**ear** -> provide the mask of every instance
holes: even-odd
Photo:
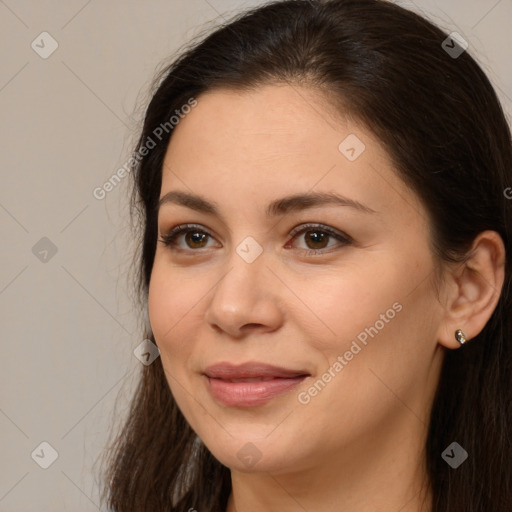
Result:
[[[505,247],[501,237],[496,231],[482,231],[475,239],[469,252],[467,260],[446,272],[445,279],[445,310],[438,334],[438,342],[447,348],[456,349],[461,346],[455,337],[455,331],[460,328],[464,333],[468,341],[480,333],[490,318],[499,300],[505,277]]]

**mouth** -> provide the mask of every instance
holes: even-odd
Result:
[[[262,363],[246,363],[242,365],[233,365],[229,363],[220,363],[209,367],[204,371],[207,387],[210,393],[215,400],[227,406],[236,407],[253,407],[265,404],[272,399],[290,390],[299,384],[311,374],[304,370],[293,370]]]

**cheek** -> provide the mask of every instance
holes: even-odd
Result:
[[[151,277],[148,293],[148,311],[151,328],[156,343],[160,351],[162,366],[171,392],[179,407],[189,417],[191,413],[188,398],[191,391],[189,380],[190,369],[188,365],[194,352],[193,337],[187,332],[187,328],[193,320],[193,307],[197,300],[184,283],[180,282],[179,275],[166,265],[160,263],[156,257]]]
[[[162,356],[169,353],[178,354],[186,347],[190,347],[189,343],[180,344],[178,340],[183,339],[183,330],[190,321],[189,317],[193,316],[193,306],[198,301],[192,287],[197,286],[195,282],[184,283],[179,279],[179,275],[155,259],[148,292],[148,311],[151,328],[158,346],[164,349]]]
[[[328,363],[325,367],[319,367],[319,374],[300,397],[304,415],[308,417],[312,428],[331,436],[341,442],[346,442],[348,438],[340,439],[339,428],[350,437],[351,433],[375,429],[393,415],[407,413],[404,403],[414,411],[421,411],[424,406],[424,398],[431,391],[427,386],[433,349],[432,336],[434,320],[433,315],[433,301],[427,285],[421,286],[408,296],[405,286],[400,287],[400,283],[394,281],[398,286],[387,285],[387,293],[381,283],[370,297],[355,290],[349,294],[353,299],[360,298],[360,303],[348,301],[344,293],[331,294],[338,299],[337,308],[329,310],[330,326],[337,334],[337,340],[317,347],[317,352],[321,351]],[[330,302],[326,300],[323,307],[331,307]]]
[[[330,357],[339,355],[350,348],[351,341],[361,332],[363,340],[365,330],[376,323],[380,331],[383,326],[382,314],[385,320],[393,321],[398,306],[392,306],[402,297],[398,272],[391,264],[384,269],[373,268],[368,263],[363,270],[356,265],[348,266],[342,269],[337,268],[331,273],[304,281],[302,286],[296,288],[296,296],[303,298],[308,310],[301,315],[305,318],[304,313],[313,320],[319,335],[309,339],[314,340],[315,348],[324,352]],[[304,320],[300,320],[304,326]]]
[[[304,284],[300,294],[307,298],[318,318],[315,322],[318,335],[309,337],[310,342],[316,351],[324,356],[325,361],[332,365],[340,356],[344,359],[342,372],[345,376],[344,386],[357,387],[369,384],[365,380],[375,378],[368,368],[378,370],[391,382],[401,388],[408,379],[414,377],[414,372],[422,371],[432,346],[431,333],[435,323],[433,312],[434,301],[428,281],[423,279],[428,269],[428,262],[421,266],[421,272],[414,269],[413,257],[408,261],[390,257],[386,259],[381,257],[373,265],[368,260],[363,270],[355,265],[345,269],[329,279],[321,279],[316,282],[319,286]]]

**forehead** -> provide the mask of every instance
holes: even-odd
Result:
[[[199,95],[197,106],[181,120],[174,129],[164,161],[161,196],[174,187],[194,189],[203,195],[215,194],[221,204],[237,197],[244,200],[261,196],[282,196],[284,191],[288,193],[310,190],[335,191],[365,203],[377,210],[388,209],[404,202],[404,195],[412,194],[395,172],[387,154],[378,140],[361,124],[331,108],[325,98],[309,89],[286,85],[267,85],[250,92],[219,89]],[[407,202],[415,201],[415,197],[409,197]]]
[[[246,159],[277,157],[288,151],[306,153],[320,144],[331,151],[337,150],[337,141],[339,137],[340,121],[332,118],[322,96],[308,89],[296,86],[280,85],[267,85],[251,91],[238,91],[230,89],[218,89],[204,93],[197,98],[199,104],[175,128],[171,142],[179,142],[199,148],[206,148],[211,151],[217,149],[224,156],[224,151],[232,147],[243,151],[229,155],[233,158]]]

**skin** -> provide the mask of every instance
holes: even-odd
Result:
[[[160,197],[175,190],[197,194],[218,205],[222,218],[168,202],[162,205],[157,219],[160,237],[179,224],[194,223],[210,235],[203,240],[180,234],[175,241],[181,251],[158,242],[149,289],[148,306],[150,320],[171,392],[188,422],[214,456],[231,470],[233,488],[227,512],[341,510],[356,512],[431,510],[430,490],[425,486],[426,502],[422,509],[420,491],[426,474],[424,449],[431,407],[445,351],[459,347],[453,332],[461,327],[470,340],[484,327],[496,304],[503,279],[504,248],[498,234],[486,231],[475,243],[475,256],[464,265],[445,267],[441,286],[436,290],[428,214],[417,195],[401,181],[383,147],[370,131],[349,116],[331,117],[333,111],[317,93],[304,87],[273,84],[244,93],[221,89],[200,95],[197,106],[175,127],[165,159]],[[244,408],[223,406],[210,395],[202,371],[211,364],[228,361],[236,364],[254,360],[307,371],[311,375],[297,387],[258,407]],[[324,205],[267,218],[264,210],[270,201],[294,193],[334,191],[375,210],[370,214],[348,206]],[[338,373],[331,365],[347,352],[358,335],[377,322],[397,302],[401,308],[367,343]],[[325,230],[311,227],[291,237],[292,230],[307,223],[321,224],[354,239],[348,244],[327,236],[322,243],[307,236]],[[350,134],[355,134],[367,148],[352,162],[337,147]],[[255,239],[263,252],[250,264],[235,251],[248,235]],[[298,400],[330,367],[335,376],[306,405]],[[259,460],[251,466],[237,453],[246,454],[249,442],[255,445]],[[320,250],[316,255],[308,255],[307,248]]]

